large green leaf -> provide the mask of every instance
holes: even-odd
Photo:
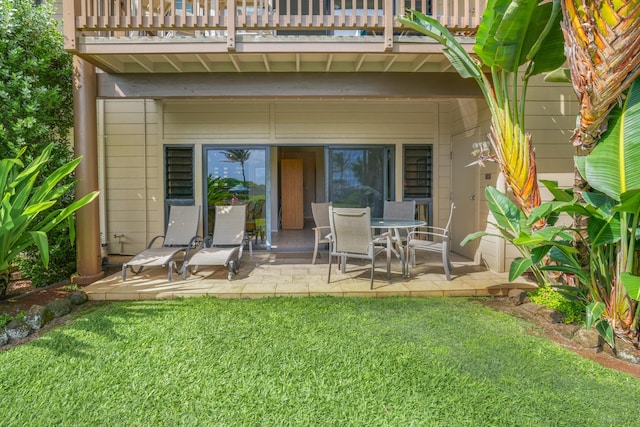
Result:
[[[437,20],[418,11],[410,11],[409,17],[403,16],[397,17],[396,20],[404,26],[426,35],[434,39],[443,45],[443,52],[461,77],[466,78],[473,78],[480,81],[482,77],[482,68],[467,52],[453,35]]]
[[[621,281],[630,297],[636,301],[640,301],[640,276],[635,276],[628,272],[623,272],[620,276]]]
[[[509,281],[513,281],[522,275],[526,270],[530,268],[533,264],[532,260],[528,258],[516,258],[511,264],[509,274]]]
[[[564,56],[562,52],[562,34],[560,26],[560,13],[559,2],[538,4],[538,0],[495,0],[488,2],[476,38],[474,50],[485,64],[491,67],[496,67],[511,72],[516,72],[520,66],[529,61],[536,61],[536,57],[540,57],[540,64],[533,67],[536,73],[553,70],[564,63]]]
[[[596,247],[605,244],[614,243],[620,240],[620,222],[618,217],[611,217],[607,220],[593,217],[589,219],[587,226],[587,232],[591,244]]]
[[[586,329],[588,329],[600,319],[605,309],[605,304],[601,302],[595,301],[591,303],[586,307]]]
[[[622,193],[634,189],[640,189],[640,137],[640,82],[637,78],[630,88],[622,105],[613,109],[611,113],[607,130],[590,155],[584,159],[583,176],[592,187],[606,194],[615,200],[619,200]]]
[[[509,232],[515,236],[520,235],[520,219],[521,213],[517,206],[505,195],[492,186],[487,186],[485,192],[488,206],[494,217],[499,227]]]

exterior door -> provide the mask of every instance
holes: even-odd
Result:
[[[205,201],[206,206],[204,219],[205,235],[211,235],[213,231],[216,205],[247,204],[246,232],[252,240],[254,247],[263,248],[270,246],[269,208],[269,193],[268,189],[269,175],[267,167],[268,161],[268,153],[265,147],[230,146],[228,147],[212,146],[205,146],[204,151],[204,168],[206,172]]]
[[[478,239],[470,242],[464,246],[459,245],[467,235],[478,231],[479,204],[478,189],[478,166],[466,166],[476,159],[469,153],[469,146],[466,144],[454,144],[452,164],[452,199],[456,207],[453,214],[451,233],[452,237],[452,251],[471,259],[475,259],[475,254],[478,247]]]

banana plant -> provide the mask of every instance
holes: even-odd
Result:
[[[525,131],[525,116],[526,96],[529,79],[538,74],[556,69],[564,63],[563,37],[560,25],[561,13],[560,0],[549,2],[540,2],[536,0],[490,0],[483,15],[473,50],[478,58],[472,57],[450,32],[435,19],[414,10],[408,10],[405,16],[396,18],[402,25],[432,38],[443,45],[443,52],[462,78],[474,78],[478,84],[491,113],[491,126],[489,138],[494,154],[488,158],[497,162],[518,204],[526,214],[540,204],[535,157],[530,133]]]
[[[43,265],[48,268],[49,260],[49,249],[47,232],[63,221],[69,221],[70,239],[71,243],[75,240],[73,213],[97,198],[98,192],[92,192],[65,207],[56,207],[61,197],[71,190],[75,182],[61,184],[61,181],[73,172],[82,159],[78,158],[63,165],[47,177],[40,177],[41,172],[51,158],[53,145],[49,144],[29,165],[25,166],[21,158],[27,148],[22,149],[16,158],[2,159],[0,163],[0,299],[5,298],[13,263],[25,249],[33,245],[38,248]],[[43,219],[39,214],[45,214]]]
[[[636,79],[629,89],[621,106],[614,108],[609,115],[608,129],[602,136],[599,142],[588,156],[576,156],[576,165],[579,172],[591,187],[605,194],[617,203],[613,210],[620,215],[620,225],[617,229],[618,235],[617,253],[610,302],[605,308],[597,306],[597,311],[606,316],[614,329],[636,334],[640,313],[637,302],[639,298],[640,281],[637,262],[636,248],[638,225],[640,218],[640,171],[637,165],[640,160],[640,80]],[[632,296],[634,301],[629,301]]]

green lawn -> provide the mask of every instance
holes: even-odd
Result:
[[[0,419],[3,426],[41,425],[70,426],[198,426],[202,425],[247,426],[426,426],[430,425],[509,426],[615,426],[638,425],[633,402],[640,402],[640,379],[605,368],[579,357],[549,341],[526,332],[532,326],[465,299],[359,299],[320,297],[312,298],[271,298],[255,300],[222,300],[199,298],[170,301],[115,303],[89,311],[31,343],[0,353],[2,396],[0,400]]]

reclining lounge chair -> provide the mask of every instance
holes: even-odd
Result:
[[[126,271],[129,267],[135,275],[140,273],[144,267],[159,266],[168,266],[168,280],[171,281],[173,270],[176,266],[174,258],[180,253],[184,253],[184,259],[188,258],[190,250],[197,246],[200,242],[201,238],[197,236],[200,216],[200,206],[170,206],[169,220],[166,232],[164,236],[156,236],[150,242],[146,250],[142,251],[122,266],[122,280],[126,281]],[[158,247],[153,247],[158,239],[163,239],[162,245]]]
[[[226,206],[216,206],[214,228],[213,234],[211,239],[205,242],[205,247],[201,249],[184,262],[182,273],[185,280],[188,274],[188,269],[195,273],[199,265],[225,265],[228,269],[227,279],[231,280],[233,275],[237,274],[243,250],[243,245],[245,238],[246,205],[230,205]],[[233,259],[237,253],[237,258]]]

